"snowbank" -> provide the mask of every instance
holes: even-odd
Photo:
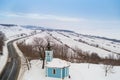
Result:
[[[3,55],[0,55],[0,75],[1,73],[2,72],[4,68],[7,63],[8,57],[8,52],[7,45],[8,41],[4,43],[6,44],[3,46]]]
[[[20,58],[21,62],[21,66],[20,71],[18,77],[18,79],[16,80],[22,80],[24,73],[26,70],[27,69],[26,60],[23,54],[19,49],[17,46],[16,42],[17,42],[16,40],[13,44],[14,48],[15,46],[16,51],[18,54]]]
[[[7,63],[8,57],[8,50],[7,45],[9,42],[14,40],[18,38],[13,37],[15,38],[8,39],[10,40],[5,41],[5,45],[3,47],[3,55],[0,55],[0,75],[1,73],[2,72],[4,68]]]

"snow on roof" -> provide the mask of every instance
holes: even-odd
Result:
[[[46,67],[51,67],[58,68],[69,67],[70,65],[70,63],[64,60],[58,59],[59,58],[54,58],[51,62],[47,62]]]

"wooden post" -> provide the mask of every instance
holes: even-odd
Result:
[[[29,62],[26,56],[26,61],[28,69],[29,70],[30,69]]]

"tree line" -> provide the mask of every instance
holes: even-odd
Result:
[[[3,32],[1,30],[0,32],[0,50],[2,53],[2,49],[4,44],[5,36]]]
[[[25,41],[18,43],[18,46],[24,54],[26,56],[30,59],[28,60],[34,59],[38,59],[38,58],[44,61],[45,57],[45,51],[47,47],[48,42],[52,43],[51,44],[51,47],[54,53],[53,52],[53,57],[58,58],[69,61],[75,63],[91,63],[100,64],[115,65],[120,65],[120,55],[116,56],[118,57],[116,59],[114,55],[109,55],[108,57],[102,58],[96,53],[95,52],[89,53],[91,52],[84,51],[76,47],[74,48],[69,47],[67,44],[59,43],[56,42],[55,39],[51,38],[53,37],[48,37],[48,36],[44,38],[36,37],[34,38],[32,42],[32,45],[25,44]]]

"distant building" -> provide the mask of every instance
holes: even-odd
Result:
[[[50,48],[50,43],[48,43],[48,50],[45,51],[45,55],[46,65],[46,77],[60,78],[63,79],[69,76],[69,69],[70,65],[67,61],[56,58],[53,58],[53,52]]]

